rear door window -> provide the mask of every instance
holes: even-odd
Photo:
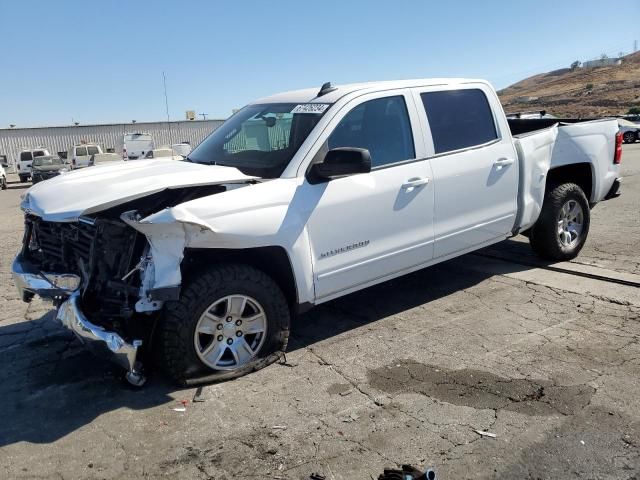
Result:
[[[435,153],[439,154],[471,147],[482,145],[497,139],[498,137],[492,112],[485,94],[479,89],[464,89],[421,93],[421,98],[429,123],[434,145]]]
[[[85,147],[77,147],[76,150],[76,156],[86,156],[87,154],[87,148]]]
[[[368,101],[361,104],[352,109],[339,123],[328,139],[328,148],[349,147],[368,149],[371,156],[372,168],[383,166],[415,158],[415,151],[411,126],[405,101],[403,96],[393,96]]]
[[[88,155],[92,155],[97,154],[99,153],[98,148],[95,146],[88,146],[87,149]]]

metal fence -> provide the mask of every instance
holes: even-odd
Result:
[[[222,120],[195,120],[193,121],[156,122],[129,124],[83,125],[75,126],[30,128],[0,129],[0,155],[6,155],[10,165],[14,165],[19,152],[26,148],[42,147],[48,149],[54,155],[60,152],[66,152],[71,146],[84,142],[96,143],[102,146],[104,150],[113,149],[117,153],[121,153],[123,134],[137,132],[148,133],[153,137],[156,147],[188,141],[193,147],[197,145],[223,122]]]

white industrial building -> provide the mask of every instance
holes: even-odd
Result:
[[[583,68],[594,68],[608,66],[616,66],[622,64],[622,58],[602,58],[600,59],[592,60],[583,62],[582,65]]]
[[[114,151],[120,153],[123,135],[127,133],[148,133],[153,137],[156,146],[168,145],[183,142],[189,142],[193,147],[197,145],[223,122],[222,120],[195,120],[189,121],[156,122],[119,124],[108,124],[22,128],[14,128],[0,129],[0,155],[6,155],[10,164],[14,164],[16,158],[19,152],[26,148],[44,147],[54,154],[68,151],[70,146],[85,142],[91,142],[100,144],[104,150]]]

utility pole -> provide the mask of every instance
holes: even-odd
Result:
[[[168,103],[168,98],[166,84],[166,78],[164,70],[162,73],[163,78],[164,92],[165,100],[165,104],[167,120],[168,130],[169,140],[169,144],[173,143],[172,142],[172,139],[171,128],[169,112]]]
[[[634,53],[637,52],[637,47],[638,41],[636,40],[634,40],[634,47],[633,49]]]
[[[206,113],[199,113],[199,115],[203,117],[203,120],[206,120],[206,116],[210,114]]]

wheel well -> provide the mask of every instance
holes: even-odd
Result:
[[[298,298],[294,273],[287,253],[284,248],[276,246],[268,246],[244,249],[222,249],[218,248],[208,249],[186,249],[181,266],[183,278],[187,276],[217,263],[239,263],[251,265],[269,275],[281,288],[290,306],[295,307],[298,303]]]
[[[589,202],[592,195],[593,180],[592,179],[592,169],[590,163],[578,163],[557,167],[549,171],[546,182],[547,190],[551,184],[572,183],[576,183],[583,191]]]

